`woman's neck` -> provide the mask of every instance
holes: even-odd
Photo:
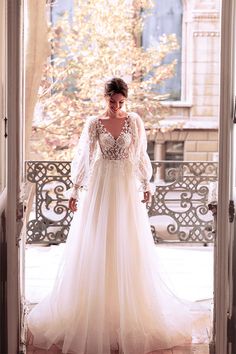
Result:
[[[108,118],[113,119],[118,119],[123,118],[127,115],[124,114],[126,113],[121,111],[117,112],[112,112],[108,110],[105,112],[105,116]]]

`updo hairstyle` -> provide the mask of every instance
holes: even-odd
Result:
[[[128,86],[125,81],[120,78],[112,78],[105,83],[105,87],[104,92],[105,96],[111,96],[114,94],[122,94],[126,99],[128,96]]]

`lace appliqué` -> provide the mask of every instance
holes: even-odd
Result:
[[[129,117],[127,117],[124,123],[121,131],[118,137],[114,138],[112,134],[107,130],[99,118],[98,120],[97,129],[98,135],[98,139],[103,159],[116,160],[121,160],[129,158],[129,147],[132,141],[131,130],[129,122]]]
[[[101,157],[109,161],[116,161],[129,160],[132,165],[136,176],[140,183],[140,191],[151,191],[150,185],[149,181],[152,175],[152,167],[147,152],[147,141],[143,122],[137,114],[131,112],[125,120],[120,133],[118,137],[116,138],[109,132],[98,117],[90,117],[86,120],[84,128],[81,135],[71,167],[71,179],[73,183],[73,187],[70,191],[72,197],[77,198],[80,191],[88,188],[90,178],[95,161]],[[116,168],[120,168],[120,164],[118,164]]]

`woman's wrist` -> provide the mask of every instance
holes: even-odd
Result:
[[[73,189],[75,190],[79,190],[83,189],[83,186],[77,184],[73,184]]]
[[[71,198],[76,199],[78,199],[79,193],[79,191],[83,189],[83,186],[81,186],[77,184],[73,184],[72,189]]]
[[[150,191],[150,184],[147,180],[143,180],[141,181],[142,191],[145,192],[146,192]]]

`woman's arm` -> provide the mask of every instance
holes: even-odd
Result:
[[[142,190],[144,194],[144,198],[141,202],[145,202],[149,201],[151,196],[152,192],[150,181],[153,171],[150,159],[147,152],[147,139],[144,124],[141,118],[137,114],[136,118],[137,130],[137,135],[138,135],[137,139],[138,149],[137,147],[138,169],[137,167],[138,173],[138,177],[141,183],[141,190]]]
[[[75,211],[75,203],[78,198],[79,190],[87,187],[88,180],[90,173],[92,163],[95,156],[95,151],[96,149],[97,137],[96,120],[93,116],[92,118],[88,118],[85,124],[78,143],[74,157],[71,164],[71,178],[73,185],[70,197],[69,208],[73,211]]]

